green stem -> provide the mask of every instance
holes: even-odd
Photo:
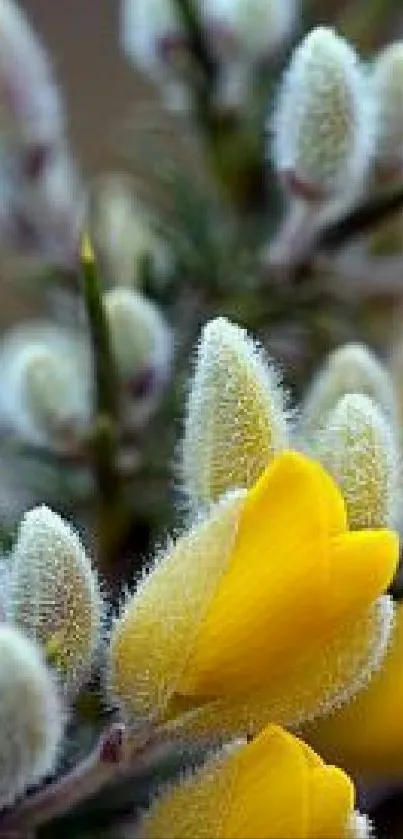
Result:
[[[237,115],[218,112],[214,104],[214,91],[219,69],[216,61],[212,55],[194,0],[173,0],[177,8],[187,36],[192,64],[192,71],[188,81],[192,88],[195,104],[198,124],[205,142],[208,163],[220,187],[233,207],[242,215],[250,211],[261,210],[264,199],[264,167],[259,132],[252,130],[247,120],[243,120]]]
[[[96,492],[95,511],[98,548],[98,559],[101,572],[108,582],[112,582],[115,576],[113,572],[115,553],[127,522],[128,512],[125,500],[123,484],[118,469],[118,452],[119,392],[116,372],[111,349],[110,337],[104,310],[100,285],[94,256],[89,242],[84,242],[82,258],[84,298],[88,319],[93,355],[95,390],[95,411],[94,424],[90,442],[90,447]]]

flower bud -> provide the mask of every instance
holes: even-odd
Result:
[[[401,458],[393,432],[380,408],[366,395],[350,393],[343,397],[329,415],[323,431],[318,434],[315,447],[317,456],[339,486],[346,504],[349,525],[354,531],[366,528],[389,527],[396,527],[401,505]]]
[[[142,71],[146,73],[164,92],[172,108],[187,109],[190,104],[190,96],[186,82],[186,77],[189,71],[190,59],[189,47],[180,16],[175,4],[169,0],[121,0],[121,43],[126,56]]]
[[[64,128],[64,119],[59,94],[53,82],[51,64],[41,43],[31,26],[28,18],[20,5],[12,0],[1,0],[0,7],[1,28],[0,37],[0,76],[3,93],[2,100],[2,122],[8,120],[13,122],[13,134],[26,144],[43,146],[61,138]]]
[[[195,510],[218,499],[226,491],[237,488],[251,488],[275,454],[288,446],[288,434],[284,395],[279,374],[267,359],[259,346],[247,335],[246,331],[223,318],[215,318],[204,327],[197,350],[194,375],[190,385],[182,446],[182,475],[184,487],[191,505]]]
[[[63,103],[53,78],[53,69],[44,48],[34,32],[22,8],[11,0],[0,0],[1,29],[0,34],[0,132],[2,148],[0,167],[0,242],[2,250],[19,255],[24,252],[61,267],[76,268],[79,218],[81,209],[82,193],[78,176],[67,146]]]
[[[187,776],[156,799],[140,824],[139,839],[165,839],[169,834],[181,839],[212,836],[222,839],[247,839],[252,836],[256,839],[287,839],[292,836],[303,836],[307,839],[321,837],[338,837],[342,839],[352,839],[351,826],[355,818],[354,807],[355,792],[352,782],[341,770],[327,765],[304,743],[280,728],[269,726],[252,742],[234,749],[229,755],[225,751],[209,761],[192,775]]]
[[[255,94],[256,77],[263,64],[284,46],[295,26],[297,15],[298,0],[220,0],[206,0],[203,7],[206,11],[206,33],[209,38],[210,51],[216,62],[217,72],[215,96],[216,103],[220,108],[240,110]]]
[[[30,444],[60,450],[82,435],[88,426],[91,409],[91,385],[89,352],[80,335],[68,331],[52,323],[26,323],[18,326],[6,336],[0,349],[1,365],[0,390],[0,409],[3,425],[12,433]]]
[[[170,546],[125,605],[112,630],[109,655],[110,687],[129,717],[162,722],[183,737],[233,737],[261,729],[269,721],[294,726],[343,703],[358,691],[382,659],[391,626],[390,599],[382,596],[395,573],[398,557],[397,535],[385,530],[348,532],[343,500],[331,478],[318,464],[292,451],[277,455],[251,490],[231,494],[212,507],[208,516]]]
[[[93,658],[100,641],[102,610],[102,603],[98,581],[77,534],[63,519],[46,507],[37,507],[25,514],[20,527],[16,544],[13,550],[9,600],[10,619],[41,644],[52,663],[57,669],[68,688],[78,688],[89,672]]]
[[[134,410],[142,411],[142,415],[147,416],[155,407],[163,387],[169,377],[173,349],[172,334],[159,308],[139,292],[124,287],[115,287],[104,294],[104,303],[107,321],[110,331],[111,343],[118,374],[124,386],[127,397],[133,402]]]
[[[377,105],[377,130],[375,156],[379,173],[384,176],[400,173],[403,161],[403,41],[399,41],[389,45],[379,53],[374,63],[372,74],[372,84],[374,97]]]
[[[216,42],[214,38],[214,28],[212,34],[212,41],[216,46],[217,60],[225,61],[225,39],[230,40],[239,58],[247,58],[255,63],[271,56],[274,51],[281,47],[295,26],[299,4],[298,0],[235,0],[208,0],[207,5],[212,18],[217,20]],[[222,43],[219,41],[222,34]]]
[[[336,349],[328,355],[322,368],[315,377],[312,384],[305,397],[301,411],[301,432],[309,438],[326,425],[329,414],[344,395],[351,393],[367,395],[381,408],[392,427],[396,428],[398,423],[397,419],[398,413],[395,389],[391,376],[387,369],[372,351],[364,345],[356,343],[348,343]]]
[[[307,200],[330,200],[354,193],[361,186],[369,165],[374,141],[373,111],[371,95],[354,49],[347,41],[328,28],[318,27],[310,32],[295,50],[281,87],[274,122],[273,154],[276,169],[284,178],[291,192]]]
[[[114,285],[133,287],[141,285],[141,267],[145,260],[149,261],[152,277],[162,285],[172,268],[172,258],[168,245],[157,233],[153,226],[153,220],[150,214],[135,196],[127,180],[116,176],[103,176],[95,186],[91,204],[89,221],[92,239],[99,259],[109,282]]]
[[[2,623],[0,629],[0,806],[9,805],[30,786],[40,781],[53,770],[63,731],[64,715],[55,682],[45,663],[39,648],[16,628]]]

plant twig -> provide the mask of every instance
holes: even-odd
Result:
[[[116,373],[94,255],[89,240],[85,239],[83,243],[82,258],[84,296],[93,351],[95,390],[95,414],[93,431],[91,437],[90,446],[97,497],[96,502],[96,529],[98,541],[98,557],[101,571],[107,580],[111,582],[114,555],[128,518],[128,512],[118,466],[118,444],[119,392]]]
[[[56,818],[62,816],[95,794],[106,785],[123,776],[140,774],[145,771],[166,752],[168,744],[159,737],[155,729],[144,729],[133,735],[123,724],[113,723],[101,736],[99,742],[93,752],[69,773],[25,799],[0,820],[0,839],[6,839],[9,835],[32,831]]]
[[[208,42],[202,27],[200,26],[197,8],[193,0],[174,0],[185,28],[186,33],[189,44],[189,50],[193,59],[199,67],[204,78],[204,82],[207,86],[212,87],[214,83],[217,73],[217,68],[216,63],[210,52]]]
[[[174,0],[186,33],[192,65],[192,71],[188,80],[192,89],[195,105],[195,114],[204,140],[209,165],[219,186],[230,200],[231,207],[236,209],[242,216],[251,210],[261,209],[265,202],[265,187],[264,168],[261,158],[262,147],[259,127],[249,125],[248,121],[233,113],[228,113],[217,108],[215,100],[219,69],[218,64],[212,52],[194,0]]]
[[[403,185],[394,191],[358,205],[339,220],[326,228],[320,236],[317,244],[319,249],[333,250],[350,241],[359,235],[370,231],[376,226],[386,220],[403,207]]]

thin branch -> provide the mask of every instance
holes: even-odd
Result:
[[[341,219],[327,227],[320,235],[317,243],[318,249],[333,250],[345,244],[360,235],[369,232],[376,226],[386,220],[403,207],[403,186],[400,186],[397,190],[361,204],[357,206]]]
[[[95,794],[106,785],[111,783],[123,776],[141,774],[162,757],[166,752],[169,744],[159,736],[155,729],[145,729],[135,734],[130,734],[123,724],[114,723],[102,734],[98,744],[91,754],[68,774],[26,798],[0,820],[0,839],[6,839],[9,835],[32,831],[58,817],[62,816]]]
[[[194,0],[174,0],[185,29],[187,38],[189,42],[189,50],[193,60],[196,62],[201,71],[205,81],[206,86],[212,87],[216,78],[217,72],[217,65],[210,52],[208,41],[199,20],[198,11]]]
[[[94,255],[89,241],[85,239],[82,251],[83,287],[93,353],[95,388],[95,421],[90,443],[93,470],[97,495],[96,503],[97,513],[96,529],[98,540],[98,554],[101,571],[110,583],[113,578],[114,552],[127,522],[128,514],[123,487],[118,468],[119,451],[118,438],[119,403],[119,389],[109,334]]]

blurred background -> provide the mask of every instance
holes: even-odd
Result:
[[[243,107],[206,103],[200,77],[209,67],[202,49],[194,66],[175,44],[168,62],[191,86],[197,102],[196,115],[185,107],[173,107],[166,90],[138,68],[123,50],[118,0],[25,0],[21,3],[48,53],[64,105],[66,124],[50,141],[24,131],[19,162],[15,165],[13,139],[3,158],[9,162],[0,175],[0,251],[0,401],[2,464],[0,479],[0,534],[5,555],[11,547],[21,514],[34,503],[46,502],[75,523],[96,560],[113,602],[118,602],[122,585],[136,582],[148,557],[165,539],[166,530],[183,526],[185,507],[178,468],[178,451],[194,347],[202,325],[212,316],[224,315],[251,330],[281,367],[293,404],[298,403],[329,352],[348,341],[364,343],[377,353],[396,389],[399,422],[403,424],[403,169],[366,177],[364,194],[319,226],[302,244],[299,256],[283,251],[287,238],[277,240],[289,195],[265,144],[266,120],[293,47],[310,26],[334,25],[368,62],[388,43],[403,38],[403,4],[398,0],[301,0],[301,12],[278,49],[260,61],[256,100],[244,119]],[[368,794],[379,837],[403,838],[403,788],[380,784]],[[95,836],[92,820],[99,802],[61,835]],[[100,707],[82,714],[78,751],[84,751]],[[76,261],[81,230],[88,231],[96,255]],[[15,204],[11,227],[7,218],[8,188]],[[403,150],[403,70],[401,80],[401,145]],[[52,163],[42,165],[53,142]],[[397,579],[394,596],[400,599],[402,587]],[[126,789],[120,802],[124,811],[128,793]]]

